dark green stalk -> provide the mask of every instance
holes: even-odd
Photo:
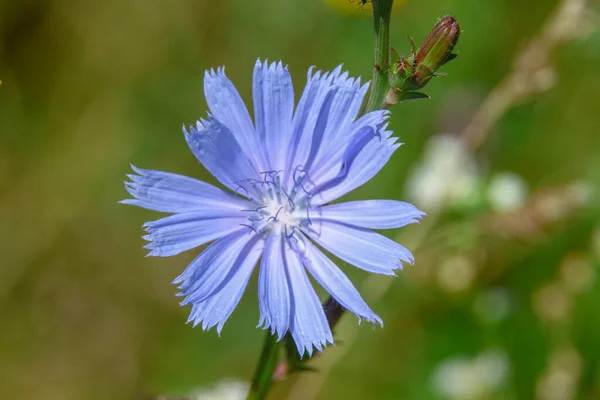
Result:
[[[370,92],[367,104],[363,111],[365,113],[384,108],[386,97],[390,89],[389,69],[390,63],[389,28],[393,0],[372,0],[374,15],[374,31],[375,35],[374,62],[373,76],[370,88]]]
[[[279,344],[275,335],[271,334],[270,330],[267,330],[262,352],[250,390],[246,400],[261,400],[265,398],[270,388],[273,378],[273,374],[278,362],[279,348]]]

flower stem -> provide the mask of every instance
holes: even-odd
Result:
[[[362,114],[385,108],[387,96],[391,87],[389,73],[388,71],[390,62],[389,37],[389,30],[393,0],[372,0],[374,16],[374,25],[375,39],[374,54],[373,77],[370,87],[370,92],[368,100],[362,111]],[[324,304],[325,311],[330,327],[333,328],[343,315],[344,310],[331,295]]]
[[[389,68],[390,61],[389,36],[389,30],[391,13],[393,0],[372,0],[374,16],[374,27],[375,39],[373,77],[370,88],[370,93],[369,98],[363,112],[366,113],[384,108],[386,97],[390,89]]]
[[[277,364],[279,352],[279,344],[275,336],[268,330],[267,330],[262,352],[252,383],[247,399],[248,400],[261,400],[265,398],[271,385],[274,371]]]

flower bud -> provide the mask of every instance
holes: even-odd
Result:
[[[435,72],[443,65],[456,57],[452,52],[459,38],[460,32],[460,27],[458,23],[453,17],[447,16],[439,21],[424,40],[416,52],[411,38],[412,52],[406,57],[397,56],[397,60],[392,65],[390,77],[393,89],[390,94],[390,105],[398,101],[421,98],[426,98],[430,96],[416,91],[422,88],[435,76],[440,76]]]
[[[414,60],[415,70],[413,82],[417,87],[415,88],[421,88],[433,77],[435,72],[444,64],[456,57],[452,52],[459,38],[460,32],[460,27],[457,21],[451,16],[447,16],[438,22],[433,29],[424,40],[418,50]]]

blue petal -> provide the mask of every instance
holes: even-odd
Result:
[[[347,145],[337,174],[330,179],[325,181],[320,185],[313,189],[313,194],[318,194],[323,192],[326,190],[337,186],[345,180],[355,159],[358,155],[369,142],[377,138],[377,131],[372,128],[367,126],[362,128],[351,137]],[[325,175],[321,175],[317,173],[312,175],[320,177],[317,182],[323,179]]]
[[[314,205],[320,205],[328,203],[336,199],[360,186],[375,176],[386,163],[394,152],[401,145],[396,143],[396,138],[390,137],[391,133],[384,131],[375,132],[375,137],[368,141],[364,145],[364,141],[358,140],[351,142],[346,151],[343,158],[340,171],[337,176],[333,178],[335,184],[328,182],[322,185],[320,190],[315,191],[312,203]],[[363,130],[357,134],[360,135],[365,132]]]
[[[327,292],[331,294],[338,303],[359,317],[373,323],[377,322],[383,325],[382,321],[369,307],[362,298],[352,283],[340,269],[323,253],[307,239],[300,238],[300,239],[305,250],[302,259],[305,266],[314,278]]]
[[[194,248],[231,233],[237,230],[248,230],[242,224],[248,221],[239,211],[228,211],[215,210],[212,214],[205,211],[175,214],[152,222],[147,222],[144,226],[148,234],[143,238],[151,242],[144,247],[153,250],[147,255],[164,257],[175,255],[187,250]]]
[[[314,133],[317,120],[326,98],[326,95],[331,91],[333,83],[339,77],[341,70],[341,65],[330,73],[318,71],[312,75],[313,67],[309,68],[307,76],[307,83],[294,113],[293,120],[293,134],[288,151],[289,154],[286,172],[294,168],[305,164],[311,149],[312,139]],[[285,182],[288,183],[291,176],[288,175]]]
[[[385,131],[385,125],[390,113],[386,110],[379,110],[364,115],[360,118],[345,132],[344,139],[338,146],[332,148],[328,156],[312,166],[310,173],[316,185],[321,185],[326,182],[339,175],[340,171],[348,161],[348,156],[356,157],[358,151],[359,151],[370,141],[364,139],[376,139],[387,138],[392,134]]]
[[[404,202],[389,200],[367,200],[361,201],[347,202],[319,207],[313,212],[311,212],[311,217],[313,221],[319,219],[343,223],[370,229],[383,229],[398,228],[411,223],[418,223],[421,218],[426,215],[411,204]]]
[[[198,256],[174,282],[180,284],[179,288],[182,292],[178,295],[187,296],[180,305],[186,305],[201,302],[220,289],[222,285],[226,283],[237,270],[241,261],[245,258],[249,249],[253,247],[257,236],[246,230],[242,230],[221,238],[213,243]]]
[[[291,289],[291,308],[292,318],[289,329],[296,344],[298,351],[301,356],[307,351],[309,358],[312,354],[314,346],[319,351],[329,343],[333,343],[333,339],[329,325],[321,304],[295,251],[286,246],[285,267],[288,274],[288,282]]]
[[[302,229],[307,235],[327,250],[339,258],[357,267],[370,272],[387,275],[394,275],[394,271],[403,267],[401,261],[413,263],[414,259],[411,253],[405,248],[399,244],[381,235],[367,229],[355,227],[338,223],[320,220],[315,220],[310,227]]]
[[[157,211],[178,213],[191,211],[234,210],[251,209],[251,203],[204,182],[184,176],[160,171],[140,169],[133,166],[131,167],[138,175],[128,175],[132,182],[126,182],[126,189],[134,198],[121,201],[126,204],[130,204]]]
[[[344,156],[348,151],[349,146],[357,147],[357,138],[365,135],[365,132],[371,132],[371,138],[389,137],[392,133],[386,133],[384,128],[386,120],[388,119],[390,112],[386,110],[377,110],[364,115],[354,122],[350,128],[345,133],[344,141],[340,142],[336,147],[332,148],[329,157],[324,158],[318,163],[313,165],[310,172],[314,178],[315,184],[321,184],[331,179],[338,174],[344,163]]]
[[[352,126],[356,119],[365,94],[368,88],[368,84],[362,85],[359,79],[350,78],[346,80],[336,80],[336,91],[333,99],[331,108],[327,110],[327,115],[326,126],[323,133],[323,138],[319,147],[318,153],[312,165],[317,165],[323,161],[329,159],[340,147],[343,148],[350,138],[352,130]]]
[[[291,307],[290,300],[290,291],[284,266],[283,243],[283,235],[279,232],[272,232],[269,236],[265,245],[260,267],[259,276],[259,297],[260,317],[259,326],[263,326],[266,329],[270,327],[273,335],[276,331],[281,341],[289,327]]]
[[[226,278],[207,299],[193,305],[188,321],[189,322],[193,321],[194,327],[201,322],[204,330],[210,329],[217,324],[217,332],[220,334],[224,324],[231,314],[239,302],[254,268],[262,252],[262,241],[255,235],[246,245],[235,261]]]
[[[260,144],[258,137],[247,109],[244,103],[232,82],[226,76],[222,67],[216,70],[205,71],[204,90],[207,104],[213,116],[229,129],[241,147],[252,161],[254,166],[258,171],[262,171],[266,170],[267,166],[266,160],[262,159],[262,153],[258,151]]]
[[[313,114],[303,117],[309,121],[315,121],[312,133],[303,135],[302,141],[310,143],[310,148],[305,160],[295,156],[295,165],[301,165],[312,172],[312,165],[319,165],[322,161],[330,158],[340,147],[344,148],[349,136],[348,132],[356,117],[368,85],[360,86],[360,79],[347,78],[347,72],[339,76],[334,76],[330,88],[323,85],[327,89],[323,100],[318,107],[313,107],[306,112]]]
[[[229,129],[210,114],[207,120],[200,120],[195,128],[190,126],[189,134],[184,128],[184,135],[189,146],[193,153],[204,166],[210,172],[225,186],[237,193],[245,195],[256,195],[249,178],[258,178],[259,174],[254,168],[251,162],[234,137]]]
[[[287,151],[292,135],[292,118],[294,103],[294,95],[291,77],[286,67],[282,66],[281,62],[268,65],[266,61],[262,63],[258,60],[255,66],[253,77],[253,91],[254,115],[256,128],[263,150],[269,161],[269,170],[281,170],[286,167],[287,159]]]

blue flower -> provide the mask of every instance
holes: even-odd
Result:
[[[301,354],[312,354],[313,347],[319,350],[334,340],[321,304],[310,282],[307,272],[344,307],[359,317],[375,324],[383,322],[368,306],[348,278],[320,249],[325,249],[340,259],[366,271],[393,276],[403,262],[412,263],[414,258],[405,247],[371,230],[397,228],[417,221],[425,214],[410,204],[391,200],[357,201],[326,205],[370,180],[385,164],[400,145],[387,129],[388,111],[375,111],[357,118],[367,87],[338,68],[326,73],[309,71],[305,89],[295,110],[292,81],[287,69],[279,63],[256,62],[253,75],[254,125],[241,98],[222,68],[205,73],[205,95],[211,114],[183,131],[185,138],[194,155],[229,191],[188,177],[165,172],[135,168],[126,187],[133,198],[122,202],[145,208],[174,214],[144,225],[151,256],[170,256],[212,242],[175,281],[185,298],[181,305],[191,305],[190,321],[206,330],[216,326],[218,334],[238,303],[258,262],[260,325],[282,338],[290,332]]]

